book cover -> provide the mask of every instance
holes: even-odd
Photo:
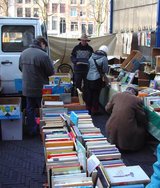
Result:
[[[117,185],[134,184],[148,183],[150,182],[150,178],[147,175],[139,165],[134,165],[136,166],[127,166],[117,167],[109,168],[105,168],[106,173],[110,183],[112,184],[110,185]]]
[[[112,186],[112,188],[145,188],[144,184],[133,184],[131,185],[126,185],[116,186]]]

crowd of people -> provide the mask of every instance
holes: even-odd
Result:
[[[106,111],[110,116],[106,124],[106,136],[109,141],[114,144],[121,150],[125,150],[133,151],[141,149],[145,143],[147,120],[145,112],[143,109],[143,104],[140,98],[137,97],[138,90],[133,85],[129,85],[125,92],[118,93],[112,97],[105,107]],[[21,54],[19,62],[19,68],[22,72],[23,88],[23,94],[26,98],[26,110],[28,134],[32,137],[38,133],[38,128],[36,120],[35,122],[36,113],[36,109],[41,107],[42,91],[43,85],[49,83],[49,77],[55,73],[53,63],[46,52],[46,48],[48,44],[45,38],[39,35],[33,42],[28,49],[24,50]],[[77,39],[80,41],[79,44],[74,47],[71,53],[71,61],[74,67],[74,81],[75,87],[82,91],[84,100],[86,104],[89,114],[94,115],[99,115],[99,98],[102,87],[102,75],[107,74],[108,72],[108,60],[107,56],[108,52],[108,47],[105,45],[100,46],[99,48],[94,51],[92,47],[88,44],[90,41],[89,37],[85,34],[81,34],[83,35]]]

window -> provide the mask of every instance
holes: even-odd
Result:
[[[23,9],[21,8],[17,8],[17,17],[23,17]]]
[[[85,4],[85,0],[80,0],[80,4]]]
[[[88,26],[88,34],[93,34],[93,23],[89,23]]]
[[[60,4],[60,13],[65,13],[65,4]]]
[[[84,23],[82,23],[81,28],[82,32],[81,30],[81,33],[86,33],[86,24]]]
[[[71,31],[78,31],[78,22],[71,22]]]
[[[4,25],[6,26],[2,26],[2,51],[5,52],[20,52],[27,48],[28,48],[35,36],[35,30],[33,26],[20,26]]]
[[[31,8],[25,8],[25,17],[31,17]]]
[[[76,4],[77,3],[76,0],[71,0],[71,4]]]
[[[31,3],[31,0],[25,0],[26,5],[27,4]]]
[[[76,7],[72,7],[74,8],[71,8],[71,16],[77,16],[77,12]]]
[[[24,1],[21,0],[17,0],[17,3],[22,3]]]
[[[57,18],[56,17],[52,17],[52,30],[57,30]]]
[[[66,31],[66,23],[65,18],[61,18],[60,21],[60,33],[65,33]]]
[[[80,11],[80,16],[85,16],[86,15],[85,11]]]
[[[36,17],[39,17],[39,13],[38,15],[39,9],[38,8],[34,8],[33,13],[35,14],[32,16]]]
[[[36,4],[38,3],[38,0],[33,0],[33,3]]]
[[[57,13],[58,8],[57,10],[58,7],[58,4],[54,3],[52,3],[52,13]]]

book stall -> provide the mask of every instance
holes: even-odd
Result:
[[[58,100],[54,98],[43,98],[42,106],[40,114],[40,126],[43,145],[44,146],[45,162],[44,168],[47,172],[48,183],[47,187],[52,188],[68,187],[81,188],[86,188],[123,187],[122,185],[142,188],[151,180],[149,178],[140,166],[126,166],[121,158],[121,154],[116,146],[108,142],[106,137],[102,134],[100,129],[94,126],[91,116],[85,108],[85,104],[78,104],[73,106],[68,103],[66,107],[64,102],[59,99]],[[55,105],[51,102],[62,102]],[[77,99],[79,100],[81,96]]]
[[[108,76],[110,81],[109,85],[102,89],[100,96],[100,104],[104,107],[114,94],[118,92],[122,92],[125,91],[128,85],[131,84],[135,85],[135,87],[137,87],[139,91],[139,95],[137,96],[141,97],[144,102],[144,107],[146,111],[149,118],[149,124],[148,129],[149,133],[153,135],[156,139],[160,140],[160,113],[159,115],[160,109],[160,81],[159,62],[159,58],[160,50],[156,48],[153,48],[151,58],[152,56],[152,62],[145,62],[145,59],[141,52],[136,50],[131,51],[130,55],[121,63],[119,64],[114,64],[110,65],[109,64],[110,68]]]

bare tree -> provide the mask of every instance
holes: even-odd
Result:
[[[46,24],[47,26],[48,24],[48,14],[49,0],[37,0],[35,1],[38,6],[40,10],[39,9],[40,15],[41,15],[43,20]]]
[[[2,15],[7,16],[8,16],[9,2],[9,0],[0,0],[0,11]]]
[[[48,26],[48,20],[51,15],[53,15],[53,14],[50,10],[50,6],[49,8],[50,4],[50,0],[35,0],[37,5],[38,5],[38,6],[40,10],[39,9],[40,15],[41,15],[43,20],[46,24],[47,28]],[[61,0],[59,0],[58,3],[59,5],[61,1]]]
[[[90,16],[91,14],[94,18],[97,24],[97,34],[99,37],[101,27],[102,25],[106,20],[108,14],[109,8],[109,0],[90,0],[89,2],[91,7],[90,12]]]

